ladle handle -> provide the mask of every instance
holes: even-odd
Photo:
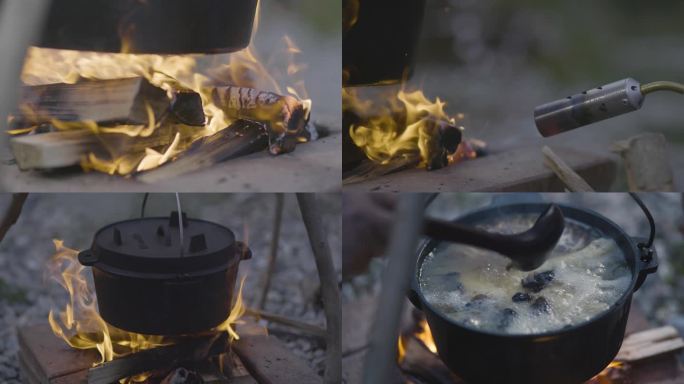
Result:
[[[485,231],[472,226],[465,225],[460,223],[440,220],[426,217],[424,221],[423,233],[427,236],[438,241],[444,241],[465,244],[495,251],[504,254],[513,247],[520,245],[509,236]]]

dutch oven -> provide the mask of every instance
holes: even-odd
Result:
[[[49,48],[109,52],[173,54],[210,53],[225,53],[239,50],[249,46],[258,0],[52,0],[45,27],[36,45]]]
[[[452,320],[441,313],[427,301],[420,288],[419,275],[424,259],[439,245],[437,241],[429,240],[421,247],[409,295],[411,302],[424,313],[431,330],[440,357],[451,370],[469,383],[478,383],[575,384],[584,382],[598,373],[614,359],[623,341],[633,292],[639,289],[647,275],[657,270],[657,256],[652,246],[654,227],[651,215],[639,200],[651,224],[651,235],[648,241],[628,236],[621,227],[599,214],[583,208],[559,205],[565,218],[579,222],[615,241],[628,264],[632,277],[629,288],[608,310],[587,321],[561,329],[537,334],[504,334],[474,328]],[[541,214],[549,205],[541,203],[527,203],[491,207],[476,211],[454,220],[465,225],[476,225],[498,217],[521,214]]]
[[[185,335],[209,330],[223,323],[229,316],[240,261],[251,258],[251,252],[248,247],[237,240],[231,230],[221,225],[207,221],[186,218],[184,214],[179,218],[176,211],[169,217],[141,218],[114,223],[99,230],[95,235],[90,249],[82,251],[78,256],[81,265],[92,267],[92,271],[100,315],[109,324],[117,328],[136,333],[151,335]],[[180,236],[181,228],[178,221],[182,222],[182,241]]]
[[[415,53],[422,26],[426,0],[343,0],[344,17],[343,22],[343,86],[352,86],[397,83],[409,76],[413,70]]]

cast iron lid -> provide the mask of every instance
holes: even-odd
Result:
[[[114,223],[101,229],[96,233],[90,251],[82,252],[78,259],[85,265],[91,265],[110,272],[128,275],[135,274],[156,274],[193,275],[208,273],[228,268],[240,260],[243,249],[243,245],[235,240],[235,236],[231,230],[221,225],[212,222],[195,219],[188,219],[183,213],[183,246],[181,251],[179,220],[177,212],[173,212],[170,217],[141,218]]]

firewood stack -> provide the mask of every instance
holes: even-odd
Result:
[[[79,165],[86,156],[93,155],[105,159],[128,158],[136,168],[149,149],[166,154],[173,160],[191,147],[194,158],[200,157],[205,166],[239,156],[267,149],[273,156],[294,151],[297,143],[316,139],[315,133],[308,130],[309,106],[297,98],[243,87],[225,86],[202,89],[234,124],[212,135],[204,129],[207,122],[200,94],[184,89],[168,92],[139,77],[113,80],[88,80],[70,84],[55,84],[36,86],[26,86],[21,89],[19,108],[10,116],[11,147],[21,170],[48,170]],[[133,173],[136,169],[123,169],[119,173]],[[210,154],[199,148],[208,144]],[[241,139],[245,130],[251,139]]]

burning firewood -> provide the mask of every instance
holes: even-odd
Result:
[[[225,352],[230,343],[227,332],[213,335],[199,337],[176,344],[142,351],[111,361],[102,364],[90,369],[88,375],[88,382],[94,384],[107,384],[148,371],[159,370],[169,370],[183,362],[198,362],[210,357],[219,355]]]
[[[185,129],[181,126],[168,125],[157,128],[149,137],[133,137],[119,133],[101,133],[97,135],[92,131],[87,129],[68,131],[60,131],[34,135],[26,135],[17,137],[10,140],[10,144],[18,166],[21,170],[44,169],[52,169],[79,165],[83,157],[89,153],[93,153],[105,156],[123,156],[124,154],[167,145],[173,140],[176,131]]]
[[[309,119],[309,111],[305,103],[292,96],[284,96],[269,92],[244,87],[226,86],[213,88],[211,92],[213,103],[221,108],[228,117],[235,119],[253,120],[267,124],[269,137],[269,152],[274,155],[292,152],[298,142],[308,139],[306,127]]]
[[[55,121],[70,122],[95,122],[101,126],[132,125],[147,125],[152,116],[156,122],[168,116],[174,116],[187,125],[204,125],[204,116],[200,96],[191,92],[179,92],[170,99],[166,91],[149,83],[146,79],[138,77],[112,80],[93,80],[83,81],[73,84],[54,84],[23,87],[20,92],[19,110],[12,115],[12,128],[25,128]]]
[[[263,150],[268,147],[268,135],[265,128],[262,124],[244,120],[238,120],[230,126],[213,135],[199,140],[193,143],[188,150],[183,153],[174,161],[156,170],[150,171],[137,178],[144,182],[155,182],[201,169],[207,166]]]

